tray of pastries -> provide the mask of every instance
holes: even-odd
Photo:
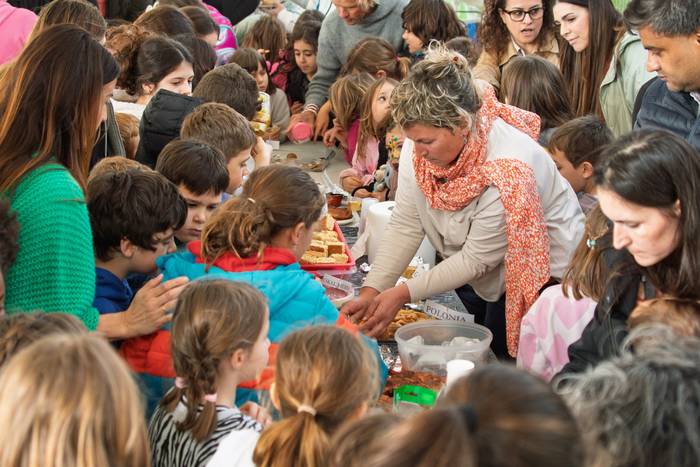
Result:
[[[346,241],[335,219],[331,215],[326,215],[321,222],[321,230],[314,232],[309,249],[305,252],[300,261],[302,269],[312,272],[330,270],[349,270],[354,268],[355,264]]]

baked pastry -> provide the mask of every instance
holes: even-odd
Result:
[[[329,256],[331,255],[338,254],[343,254],[344,252],[344,244],[340,242],[334,241],[336,242],[326,242],[327,251]]]
[[[335,263],[338,264],[343,264],[348,263],[349,259],[348,255],[344,254],[333,254],[329,257],[333,258]]]
[[[394,340],[395,332],[404,325],[420,321],[433,319],[432,317],[422,312],[408,309],[401,309],[388,326],[384,333],[379,339],[381,341],[389,341]]]

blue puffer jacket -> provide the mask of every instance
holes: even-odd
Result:
[[[220,267],[210,266],[197,262],[195,255],[189,252],[181,252],[159,258],[158,265],[164,276],[164,281],[186,275],[190,280],[217,279],[225,279],[246,282],[258,288],[268,299],[270,325],[269,336],[271,342],[269,366],[255,385],[242,385],[237,392],[237,404],[256,399],[256,390],[268,388],[274,376],[277,345],[287,334],[303,327],[316,324],[336,325],[358,333],[356,327],[344,319],[326,296],[323,286],[316,281],[312,275],[302,270],[297,262],[279,265],[269,270],[258,270],[239,272],[228,272]],[[377,356],[382,387],[386,381],[387,369],[380,357],[376,341],[363,336],[364,340]],[[168,334],[167,340],[162,340],[159,349],[148,348],[148,354],[152,355],[157,352],[160,358],[153,358],[157,366],[163,367],[163,352],[170,353]],[[133,361],[140,358],[152,359],[149,356],[132,352],[127,358],[134,368],[149,368],[148,364],[144,365]],[[157,370],[146,370],[141,372],[161,376],[174,376]]]

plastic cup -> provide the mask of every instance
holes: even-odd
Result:
[[[475,363],[469,360],[455,359],[447,362],[446,367],[447,371],[446,386],[448,388],[457,380],[461,377],[466,375],[470,373],[475,367]]]

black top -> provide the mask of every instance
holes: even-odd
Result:
[[[208,0],[205,2],[218,10],[218,11],[229,19],[234,26],[255,11],[261,1],[257,0]]]
[[[158,156],[165,145],[179,136],[182,123],[186,116],[193,111],[196,106],[204,102],[200,98],[182,95],[165,90],[161,90],[151,99],[144,112],[140,124],[140,140],[136,155],[136,160],[152,168],[155,167]]]

